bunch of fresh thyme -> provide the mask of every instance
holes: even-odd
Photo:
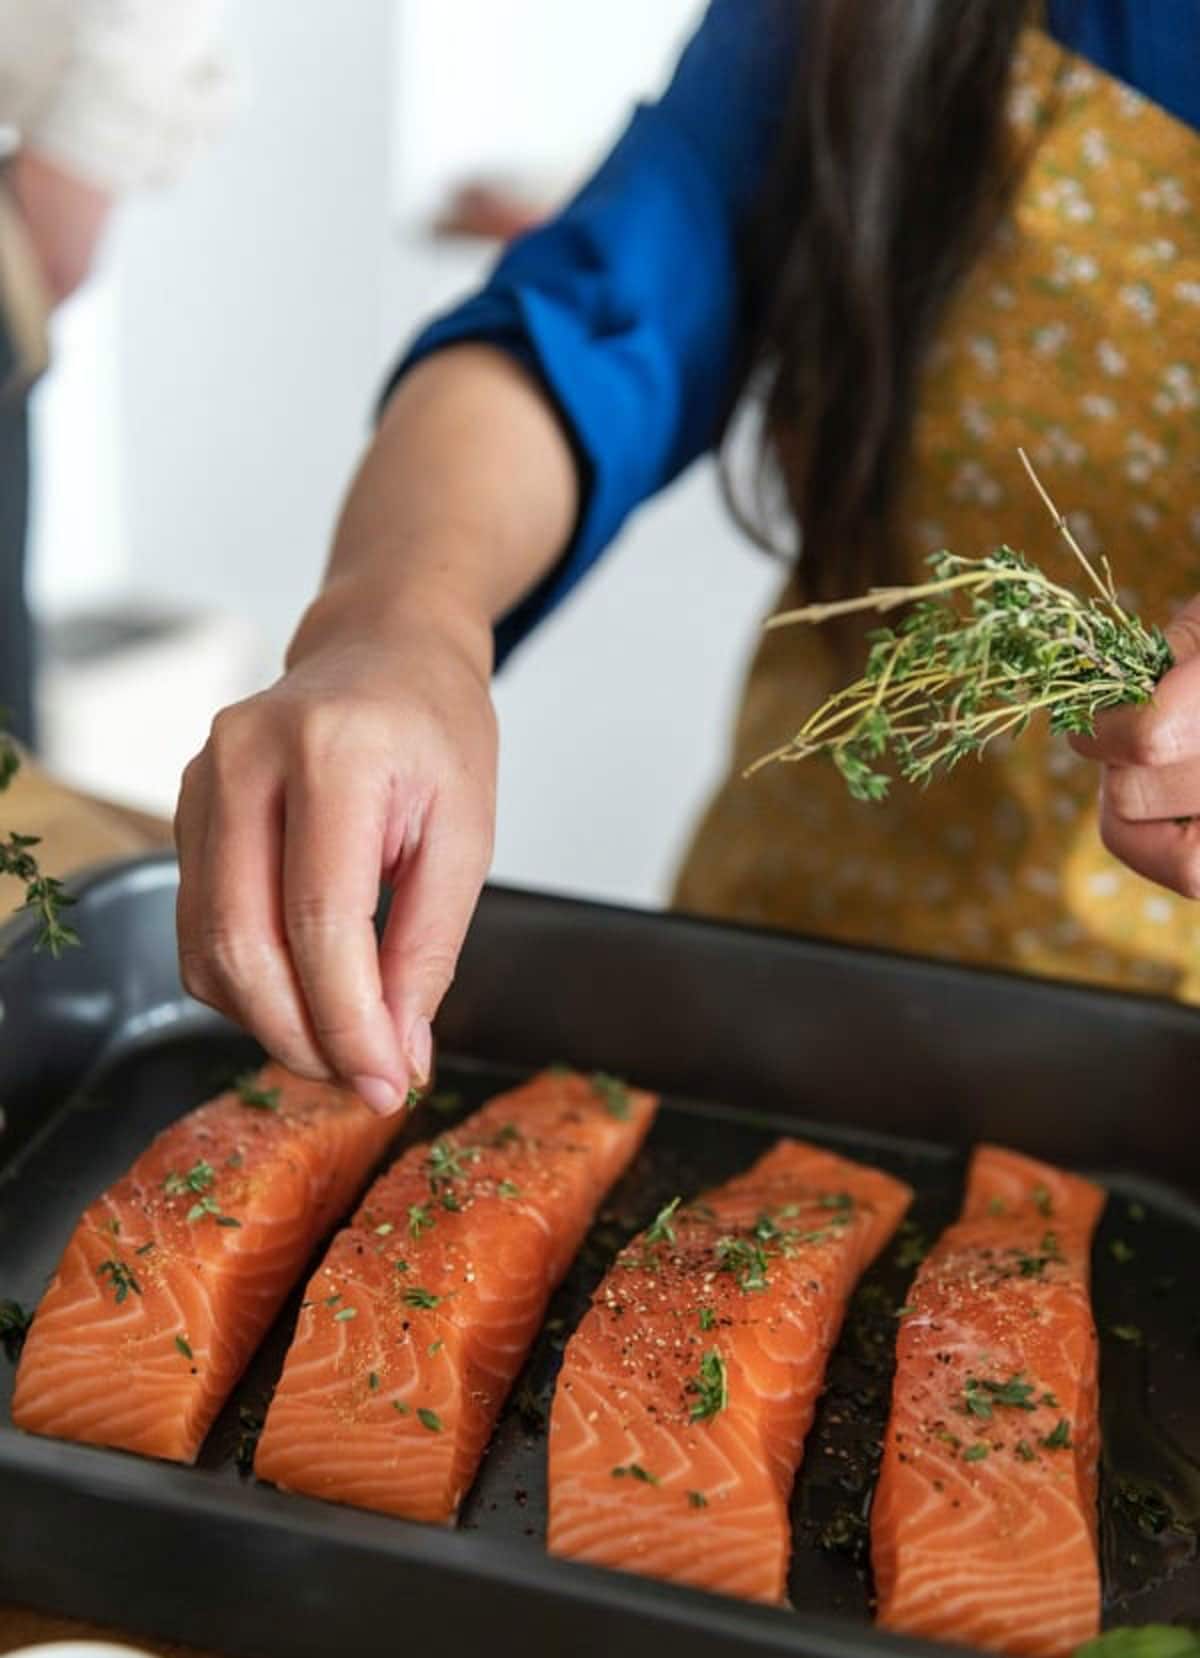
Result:
[[[1086,598],[1053,581],[1021,554],[1006,547],[974,560],[943,551],[929,560],[933,579],[917,586],[879,588],[856,600],[808,607],[771,617],[769,628],[911,606],[903,622],[872,631],[863,675],[816,710],[792,739],[750,767],[823,755],[833,761],[855,799],[884,800],[892,779],[886,763],[908,781],[924,783],[1003,736],[1019,735],[1036,713],[1046,712],[1054,732],[1091,733],[1096,714],[1122,704],[1147,703],[1174,660],[1165,637],[1122,609],[1106,558],[1099,573],[1083,552],[1021,450],[1021,460],[1093,590]]]
[[[46,948],[56,959],[65,948],[79,943],[77,933],[62,920],[62,912],[75,901],[64,892],[61,881],[43,874],[32,850],[38,843],[38,837],[19,834],[14,831],[0,842],[0,876],[11,875],[23,885],[25,893],[24,907],[35,911],[40,921],[40,930],[35,948]],[[0,726],[0,794],[7,789],[19,770],[20,759],[15,745]]]

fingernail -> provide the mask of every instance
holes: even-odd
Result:
[[[370,1076],[351,1078],[351,1086],[355,1092],[371,1110],[381,1115],[392,1115],[401,1108],[403,1101],[395,1088],[386,1080]]]
[[[407,1044],[406,1057],[412,1073],[414,1082],[418,1087],[424,1087],[429,1079],[432,1060],[432,1034],[429,1020],[421,1016],[414,1021],[410,1029]]]

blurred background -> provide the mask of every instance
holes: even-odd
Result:
[[[122,204],[92,280],[55,318],[53,368],[35,393],[32,593],[42,633],[42,760],[67,781],[151,811],[170,812],[181,768],[202,743],[214,710],[275,678],[288,636],[318,581],[336,511],[389,363],[424,319],[475,283],[495,257],[504,230],[558,202],[611,141],[635,99],[657,91],[702,7],[692,0],[363,0],[334,8],[315,0],[231,0],[223,26],[240,82],[235,116],[177,184]],[[717,477],[706,463],[634,520],[616,553],[514,658],[496,685],[503,744],[495,879],[639,903],[661,901],[687,826],[718,774],[746,644],[779,576],[742,543],[715,504]]]

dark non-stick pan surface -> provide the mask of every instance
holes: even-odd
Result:
[[[1200,1207],[1190,1089],[1200,1061],[1200,1019],[1174,1007],[499,890],[486,896],[442,1030],[438,1088],[405,1137],[436,1134],[538,1064],[556,1060],[620,1070],[667,1096],[641,1158],[610,1198],[563,1287],[504,1413],[456,1534],[345,1510],[259,1487],[247,1468],[294,1320],[299,1288],[210,1435],[195,1470],[20,1436],[7,1420],[13,1368],[0,1357],[0,1595],[252,1655],[541,1652],[713,1655],[927,1650],[872,1631],[865,1522],[886,1410],[897,1309],[925,1244],[956,1214],[969,1145],[993,1137],[1062,1160],[1104,1182],[1111,1195],[1096,1249],[1094,1301],[1101,1334],[1105,1454],[1101,1519],[1108,1624],[1200,1616],[1200,1297]],[[690,1195],[746,1166],[781,1134],[799,1134],[890,1169],[918,1190],[909,1222],[855,1297],[793,1498],[792,1611],[774,1612],[547,1559],[545,1419],[564,1343],[616,1248],[674,1195]],[[0,963],[0,1296],[34,1304],[79,1213],[167,1121],[213,1093],[257,1056],[243,1038],[185,1001],[175,979],[170,928],[174,870],[159,858],[111,872],[84,889],[77,917],[88,947],[56,964],[32,955],[22,928]]]

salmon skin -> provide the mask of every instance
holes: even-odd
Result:
[[[1101,1583],[1097,1549],[1097,1470],[1099,1443],[1097,1340],[1089,1299],[1089,1249],[1106,1194],[1089,1182],[1011,1151],[985,1144],[972,1157],[962,1218],[944,1233],[916,1277],[900,1327],[894,1393],[870,1527],[880,1624],[890,1629],[1002,1652],[1058,1658],[1099,1631]]]
[[[305,1081],[273,1064],[164,1129],[121,1180],[90,1205],[77,1225],[34,1318],[18,1369],[12,1411],[14,1424],[31,1432],[191,1463],[217,1414],[318,1243],[352,1201],[399,1124],[376,1117],[353,1094],[341,1088]]]
[[[784,1139],[744,1174],[685,1207],[668,1206],[651,1226],[623,1250],[567,1346],[549,1427],[549,1548],[556,1554],[765,1602],[784,1601],[791,1543],[788,1502],[828,1360],[856,1281],[896,1229],[913,1195],[900,1181],[811,1145]]]
[[[603,1075],[589,1078],[555,1069],[494,1100],[434,1143],[413,1147],[372,1187],[350,1225],[339,1233],[306,1292],[298,1326],[260,1438],[255,1465],[258,1476],[288,1490],[427,1522],[451,1522],[474,1478],[503,1402],[541,1325],[548,1300],[576,1253],[605,1193],[633,1160],[655,1116],[657,1100]]]

